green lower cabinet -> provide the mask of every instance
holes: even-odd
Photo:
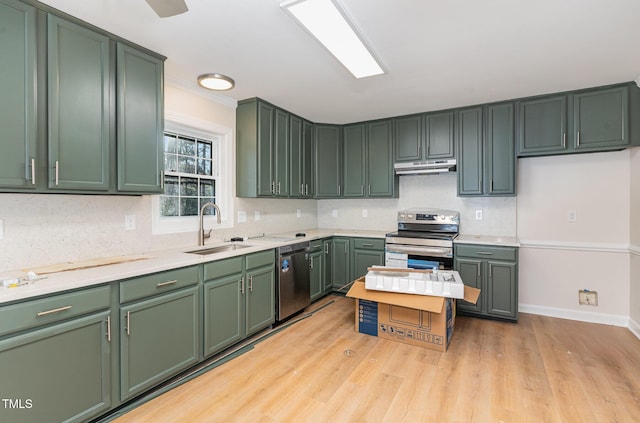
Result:
[[[252,334],[273,324],[275,320],[275,250],[268,250],[212,262],[204,265],[204,356],[207,357],[219,352]]]
[[[199,290],[197,286],[142,300],[120,308],[121,390],[121,400],[127,400],[139,394],[198,362],[200,355],[200,333]]]
[[[367,274],[369,267],[376,265],[384,265],[385,261],[384,244],[384,239],[362,238],[354,238],[352,244],[353,247],[351,273],[351,280],[357,279]]]
[[[332,275],[332,253],[331,253],[333,249],[332,244],[332,239],[324,239],[323,244],[324,258],[323,273],[321,281],[321,285],[324,287],[323,291],[325,294],[329,293],[333,290]]]
[[[333,238],[330,249],[331,261],[331,280],[334,291],[345,292],[348,284],[351,280],[350,265],[350,238]]]
[[[481,292],[477,304],[472,304],[459,299],[456,309],[463,314],[517,321],[518,311],[518,249],[514,247],[503,247],[467,244],[454,244],[454,267],[459,273],[465,285],[479,288]]]
[[[323,246],[324,245],[322,240],[317,240],[310,243],[309,259],[310,273],[310,293],[311,301],[314,301],[322,297],[325,293],[324,278],[325,280],[325,252]]]
[[[111,366],[110,311],[103,311],[30,332],[0,341],[0,390],[3,400],[0,410],[0,421],[17,423],[64,422],[86,422],[111,408]]]

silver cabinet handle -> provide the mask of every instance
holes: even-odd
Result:
[[[344,247],[344,252],[346,256],[348,253],[348,242],[345,242]]]
[[[107,332],[106,334],[108,342],[111,342],[111,320],[109,315],[107,318],[106,325],[107,323]]]
[[[279,181],[277,184],[277,194],[280,194],[281,192],[281,184]]]
[[[59,185],[59,161],[56,161],[55,164],[55,184],[56,186]]]
[[[37,317],[41,317],[47,315],[56,313],[68,310],[69,310],[73,307],[70,305],[66,306],[65,306],[58,308],[40,312],[39,311],[36,315]]]
[[[375,245],[371,243],[363,243],[362,246],[365,247],[372,247]]]
[[[244,282],[244,278],[243,276],[240,280],[240,290],[242,295],[244,295],[245,291]]]
[[[493,253],[491,252],[478,251],[477,253],[476,251],[476,254],[481,255],[493,255]]]
[[[305,184],[305,196],[308,196],[309,194],[309,188],[308,190],[309,185],[307,184]]]
[[[161,171],[160,174],[160,186],[163,191],[164,189],[164,171]]]
[[[31,177],[32,185],[34,185],[36,184],[35,167],[35,159],[32,158],[31,161]]]
[[[492,266],[489,262],[489,278],[492,278]]]
[[[371,188],[371,184],[369,184],[368,189],[368,195],[371,196],[371,192],[372,192]]]
[[[301,192],[299,193],[303,196],[305,195],[304,192],[304,183],[301,183],[299,192]]]
[[[272,181],[271,186],[271,193],[274,194],[275,194],[275,181]]]
[[[327,242],[325,245],[325,254],[327,254],[328,256],[329,252],[329,245]]]
[[[309,265],[310,269],[313,269],[313,263],[314,259],[313,261],[314,257],[312,256],[311,256],[309,261],[310,265],[310,267]]]
[[[252,274],[249,278],[249,292],[252,292],[253,284],[253,278]]]
[[[162,287],[175,284],[179,281],[175,280],[169,280],[171,281],[162,282],[157,284],[156,286],[158,287]]]
[[[341,196],[341,186],[342,185],[338,184],[338,196]]]
[[[579,147],[580,145],[580,133],[578,130],[577,135],[577,142],[576,146]]]
[[[566,148],[566,132],[563,132],[562,141],[562,147],[565,148]]]
[[[130,335],[130,311],[128,311],[126,315],[126,321],[127,319],[126,328],[126,334],[129,335]]]

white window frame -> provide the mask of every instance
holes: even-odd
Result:
[[[203,139],[220,138],[219,151],[219,178],[216,187],[216,204],[220,207],[222,223],[218,225],[215,216],[208,215],[204,216],[205,227],[224,228],[233,228],[234,204],[232,192],[233,184],[232,166],[233,160],[232,137],[232,129],[218,124],[189,116],[172,113],[165,113],[165,131]],[[160,216],[160,195],[152,195],[152,234],[167,234],[197,231],[199,227],[199,216],[180,216],[164,217]]]

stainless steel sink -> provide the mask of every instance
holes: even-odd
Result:
[[[232,243],[234,244],[228,244],[220,245],[208,248],[189,251],[185,252],[188,253],[202,255],[207,255],[246,248],[251,247],[251,245],[243,244],[238,244]]]

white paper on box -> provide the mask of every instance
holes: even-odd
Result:
[[[365,277],[365,285],[366,289],[411,294],[437,296],[460,299],[464,298],[464,285],[457,271],[449,270],[436,270],[430,273],[404,272],[398,270],[391,272],[370,270]]]

